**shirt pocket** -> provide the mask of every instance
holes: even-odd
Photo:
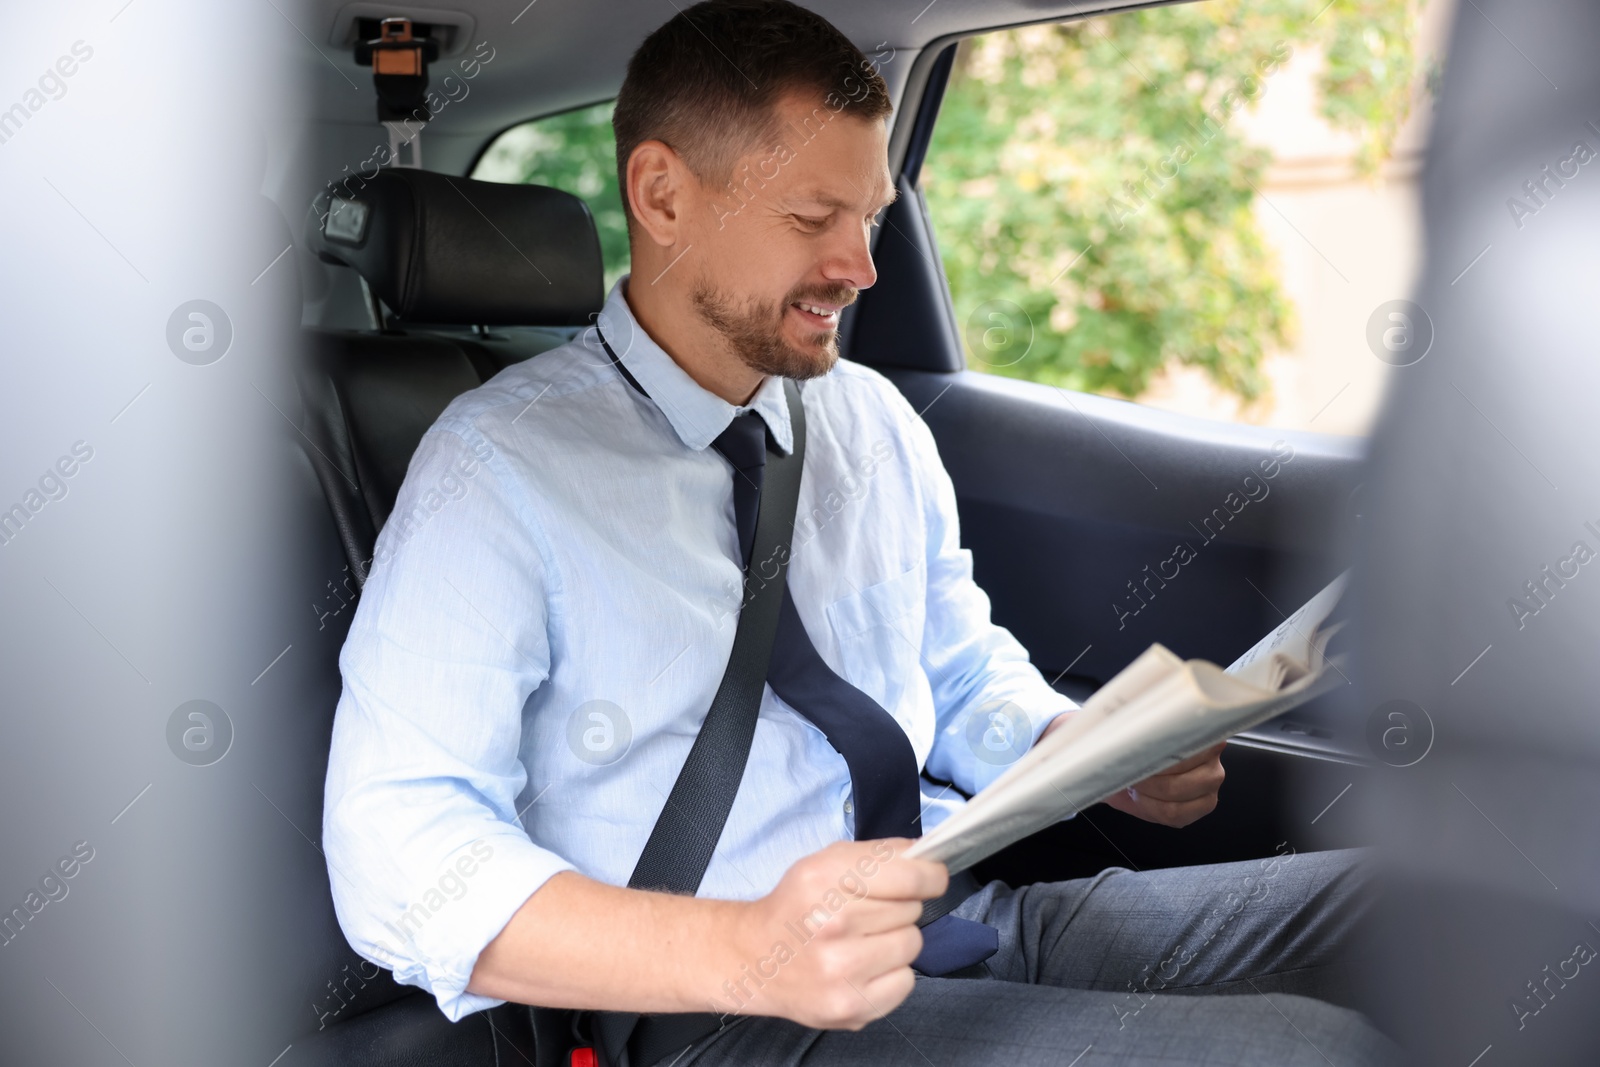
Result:
[[[827,610],[828,622],[838,642],[843,676],[890,712],[905,726],[909,725],[910,711],[900,707],[919,665],[926,603],[926,566],[921,561],[903,573],[860,590],[831,604]]]

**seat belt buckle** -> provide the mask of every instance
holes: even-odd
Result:
[[[599,1062],[596,1051],[593,1047],[585,1046],[572,1049],[567,1056],[566,1067],[599,1067]]]

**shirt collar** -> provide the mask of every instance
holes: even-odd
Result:
[[[663,413],[685,445],[697,451],[707,448],[729,425],[734,417],[753,410],[762,417],[779,449],[786,455],[793,451],[793,434],[782,378],[769,374],[747,405],[736,406],[698,385],[645,331],[637,321],[624,294],[629,275],[624,275],[614,284],[597,323],[613,353]]]

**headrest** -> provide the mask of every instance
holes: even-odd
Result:
[[[587,205],[576,196],[545,186],[486,182],[414,169],[393,168],[331,188],[318,196],[312,243],[322,260],[354,268],[399,319],[419,323],[518,326],[587,325],[603,305],[603,268],[598,235]]]

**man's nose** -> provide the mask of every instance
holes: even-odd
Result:
[[[877,276],[870,249],[870,228],[863,226],[856,231],[846,234],[841,234],[837,242],[830,245],[829,255],[823,266],[823,272],[830,282],[858,289],[866,289],[875,283]]]

